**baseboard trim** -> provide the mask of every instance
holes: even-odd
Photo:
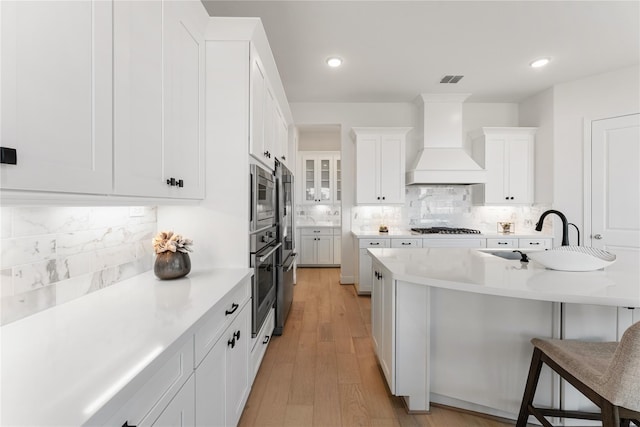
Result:
[[[350,284],[354,284],[355,283],[355,279],[354,276],[345,276],[341,275],[340,278],[340,283],[344,285]]]

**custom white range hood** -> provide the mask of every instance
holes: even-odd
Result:
[[[411,168],[406,174],[406,185],[435,184],[474,184],[486,182],[486,171],[475,162],[465,150],[462,129],[462,103],[471,94],[421,94],[418,99],[422,125],[417,126],[418,138],[423,139],[423,146]]]

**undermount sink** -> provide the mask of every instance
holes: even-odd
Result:
[[[510,260],[520,260],[521,258],[521,254],[517,252],[514,252],[510,250],[498,250],[492,251],[488,250],[484,250],[481,252],[485,253],[505,259]]]
[[[551,250],[528,253],[529,258],[549,269],[564,271],[573,271],[577,272],[598,270],[612,264],[616,259],[616,255],[600,249],[591,247],[571,246],[561,246]]]

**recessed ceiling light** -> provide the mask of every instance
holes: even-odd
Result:
[[[535,60],[529,64],[533,68],[538,68],[546,66],[550,61],[550,59],[548,58],[542,58]]]
[[[328,65],[333,68],[340,67],[343,61],[341,58],[337,57],[328,57],[326,61],[327,65]]]

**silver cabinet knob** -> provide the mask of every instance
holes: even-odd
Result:
[[[593,235],[593,237],[594,239],[599,240],[603,239],[603,236],[600,234],[597,234]]]

